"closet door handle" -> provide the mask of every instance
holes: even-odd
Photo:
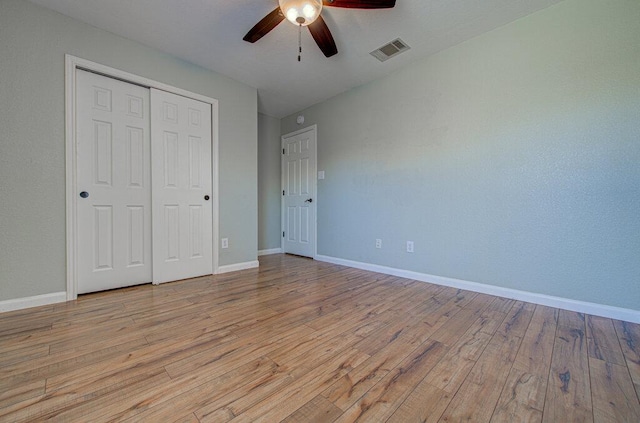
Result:
[[[211,198],[210,197],[209,195],[205,195],[204,198],[205,201],[207,201]]]
[[[81,193],[79,194],[81,198],[85,199],[89,197],[89,193],[86,191],[81,191],[83,192],[79,192]]]

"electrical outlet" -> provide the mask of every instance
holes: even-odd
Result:
[[[376,239],[375,246],[377,249],[381,249],[382,247],[382,240],[380,239]]]
[[[413,253],[414,251],[414,242],[412,241],[407,241],[406,246],[406,251],[409,253]]]
[[[222,238],[221,241],[221,245],[223,249],[225,249],[229,247],[229,242],[228,238]]]

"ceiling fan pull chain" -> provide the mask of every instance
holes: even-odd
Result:
[[[299,24],[299,30],[298,37],[299,47],[298,62],[302,61],[301,60],[302,47],[301,46],[301,38],[302,26],[303,25]]]

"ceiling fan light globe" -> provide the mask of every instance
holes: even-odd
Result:
[[[296,21],[299,15],[298,16],[298,12],[295,8],[291,8],[286,11],[286,16],[289,21],[293,23],[296,23]]]
[[[311,5],[307,3],[303,7],[302,12],[303,10],[303,14],[306,19],[311,19],[316,17],[316,8],[315,8]]]
[[[297,26],[299,25],[306,26],[314,22],[320,14],[322,9],[322,0],[279,0],[279,5],[285,17],[292,23]]]

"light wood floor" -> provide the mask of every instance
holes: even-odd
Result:
[[[19,422],[42,420],[96,422],[104,421],[193,422],[410,422],[461,421],[484,422],[640,422],[640,326],[486,295],[473,293],[289,256],[263,256],[260,269],[166,284],[156,287],[149,285],[83,296],[75,302],[0,314],[0,421]]]

